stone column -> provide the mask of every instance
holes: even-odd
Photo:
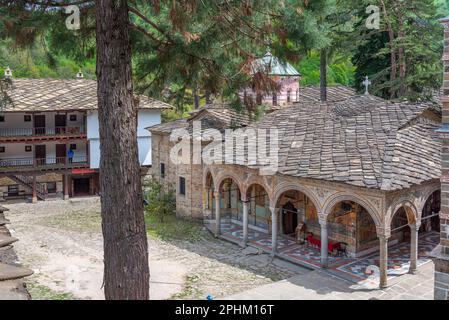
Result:
[[[219,237],[219,236],[221,233],[221,219],[220,200],[220,192],[217,190],[214,191],[215,203],[215,237]]]
[[[412,274],[416,274],[417,270],[418,252],[418,233],[420,226],[419,224],[412,224],[411,226],[410,224],[411,233],[411,237],[410,258],[410,268],[409,272]]]
[[[274,207],[270,207],[271,216],[272,224],[272,256],[274,256],[277,252],[278,232],[278,224],[276,212],[276,208]]]
[[[388,285],[387,277],[388,265],[388,236],[382,235],[383,236],[379,236],[380,244],[380,257],[379,262],[380,282],[380,288],[386,288]]]
[[[327,268],[328,266],[328,234],[327,221],[325,217],[324,219],[320,219],[319,221],[321,228],[321,264],[323,268]]]
[[[245,248],[247,246],[248,238],[248,221],[249,201],[246,199],[242,199],[243,209],[243,240],[242,244]]]
[[[36,184],[36,175],[33,175],[32,186],[32,203],[37,203],[37,199]]]
[[[63,189],[64,193],[63,198],[64,200],[68,200],[69,198],[69,179],[68,174],[64,174],[63,177]]]

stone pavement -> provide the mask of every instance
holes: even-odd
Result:
[[[325,270],[316,270],[306,274],[292,277],[288,279],[269,284],[237,294],[226,297],[225,299],[234,300],[373,300],[377,299],[382,300],[433,300],[433,274],[434,268],[433,263],[427,263],[419,268],[419,273],[415,275],[407,274],[393,279],[387,289],[369,289],[362,285],[358,285],[351,282],[334,276]]]

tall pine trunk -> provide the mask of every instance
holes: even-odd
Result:
[[[195,83],[193,90],[194,103],[194,107],[195,109],[199,109],[200,107],[200,99],[198,91],[198,87]]]
[[[137,104],[134,100],[133,95],[131,64],[131,50],[128,31],[128,9],[126,0],[96,0],[96,9],[97,70],[100,142],[101,157],[100,168],[102,232],[104,240],[104,283],[106,299],[149,299],[149,278],[148,249],[143,210],[143,201],[137,145]]]
[[[320,54],[320,94],[321,100],[322,102],[327,101],[327,53],[326,49],[321,49]]]
[[[384,15],[386,20],[389,37],[390,53],[390,84],[391,82],[390,89],[390,98],[392,99],[396,97],[396,93],[395,84],[397,76],[397,67],[396,52],[394,48],[394,44],[395,38],[394,31],[387,11],[386,6],[383,0],[381,0],[382,7]]]

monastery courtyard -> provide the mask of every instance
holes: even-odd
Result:
[[[375,254],[360,260],[330,257],[329,268],[312,270],[319,261],[319,255],[314,248],[301,247],[284,239],[279,240],[280,254],[285,253],[286,259],[302,259],[304,252],[308,255],[302,266],[278,258],[272,259],[268,251],[270,239],[254,232],[250,232],[250,246],[244,249],[231,242],[233,237],[238,240],[240,228],[224,222],[222,228],[225,239],[216,239],[199,223],[177,222],[173,219],[171,223],[175,224],[180,237],[174,237],[168,221],[163,227],[157,227],[155,221],[147,221],[149,238],[152,299],[205,299],[210,294],[216,299],[235,298],[240,299],[433,299],[433,263],[426,258],[426,253],[436,240],[432,233],[421,235],[418,275],[406,274],[408,249],[402,245],[390,248],[389,287],[383,290],[373,289],[379,285],[375,269],[372,275],[361,274],[357,271],[369,265],[377,265]],[[23,203],[8,203],[4,205],[10,209],[5,215],[11,222],[9,227],[13,236],[21,240],[14,246],[21,263],[35,271],[34,275],[28,279],[27,284],[33,299],[103,299],[102,281],[103,259],[99,198],[75,198],[67,201],[51,200],[35,204]]]

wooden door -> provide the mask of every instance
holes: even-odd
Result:
[[[45,115],[34,115],[34,128],[35,134],[40,135],[45,135],[46,131],[45,127],[46,127]]]
[[[39,165],[45,165],[46,163],[46,146],[44,145],[36,145],[35,148],[35,156],[36,164]]]
[[[55,117],[55,133],[57,134],[61,134],[65,133],[66,129],[66,124],[67,126],[66,119],[67,119],[65,114],[56,114]]]
[[[67,154],[66,145],[64,144],[57,144],[56,147],[56,163],[60,163],[63,164],[66,162],[66,158]]]
[[[287,204],[283,206],[282,210],[283,226],[284,234],[292,234],[294,233],[298,223],[297,218],[297,210],[291,202],[288,202]]]

